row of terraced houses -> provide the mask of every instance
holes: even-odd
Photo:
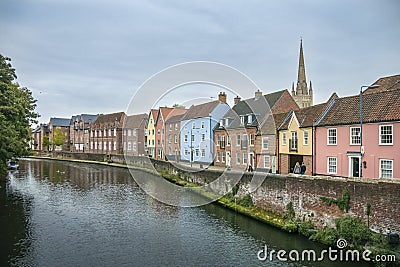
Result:
[[[324,175],[348,177],[387,178],[400,178],[400,74],[379,79],[360,94],[341,98],[335,93],[324,103],[313,105],[313,91],[311,81],[308,85],[306,81],[303,53],[301,43],[297,84],[292,86],[292,91],[282,90],[267,94],[257,91],[252,98],[242,100],[236,95],[232,109],[227,103],[227,93],[220,92],[217,100],[184,108],[159,107],[146,113],[129,116],[123,112],[95,115],[85,114],[75,115],[70,118],[51,118],[49,124],[42,124],[32,131],[31,149],[38,151],[51,150],[105,154],[124,154],[136,156],[146,156],[178,163],[204,167],[211,165],[232,169],[260,171],[285,174],[291,172],[297,162],[306,164],[306,175]],[[62,130],[66,137],[65,143],[58,147],[53,146],[43,147],[43,137],[47,135],[51,138],[57,128]]]

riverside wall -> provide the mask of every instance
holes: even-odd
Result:
[[[282,215],[286,212],[286,205],[291,201],[297,217],[300,221],[311,221],[316,227],[334,226],[334,219],[347,213],[339,209],[337,205],[328,206],[320,197],[326,197],[336,199],[342,197],[343,190],[347,188],[350,194],[350,209],[348,213],[358,217],[363,221],[367,222],[366,208],[369,203],[371,207],[369,219],[371,228],[377,231],[388,232],[400,232],[400,180],[392,179],[384,179],[346,178],[322,176],[305,176],[290,174],[286,175],[270,174],[262,174],[263,183],[256,189],[251,189],[250,184],[253,178],[253,173],[244,173],[238,184],[238,191],[237,196],[242,197],[250,193],[255,205]],[[158,171],[166,170],[170,173],[178,174],[182,179],[203,185],[211,182],[223,175],[229,177],[229,171],[224,174],[223,171],[207,169],[200,170],[187,167],[177,166],[169,162],[141,157],[117,155],[105,156],[101,154],[67,153],[54,153],[52,157],[57,157],[99,161],[108,160],[117,163],[133,165],[142,168],[154,168]]]

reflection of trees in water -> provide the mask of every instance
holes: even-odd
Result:
[[[21,195],[17,192],[14,192],[11,187],[2,180],[0,183],[0,236],[1,240],[0,251],[0,266],[18,265],[17,260],[27,253],[31,245],[30,232],[29,221],[30,217],[29,217],[31,205],[31,199]]]

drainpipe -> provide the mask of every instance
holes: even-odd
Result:
[[[312,174],[314,177],[315,173],[315,168],[316,168],[315,164],[316,156],[315,158],[316,152],[316,129],[313,125],[312,130],[313,134],[312,151]]]

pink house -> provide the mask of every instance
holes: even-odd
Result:
[[[359,95],[336,99],[334,103],[329,110],[321,120],[317,122],[315,133],[316,142],[315,149],[315,170],[316,174],[347,177],[384,178],[400,178],[400,90],[394,86],[380,89],[375,91],[369,90],[363,94],[363,105],[362,148],[360,138],[360,115],[359,111],[360,99]],[[400,86],[400,78],[397,82],[397,87]],[[382,78],[375,83],[377,84],[381,80],[386,78]]]

